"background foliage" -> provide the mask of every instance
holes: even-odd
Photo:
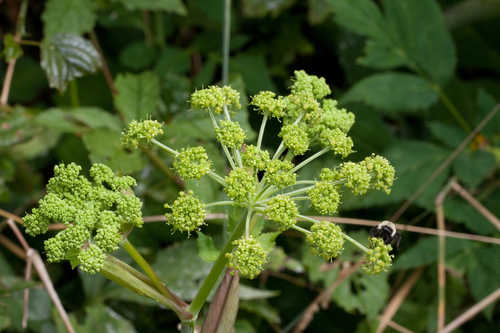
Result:
[[[54,164],[76,162],[86,168],[98,161],[138,179],[137,195],[144,199],[144,216],[163,214],[163,202],[172,201],[181,187],[194,190],[207,202],[221,197],[219,189],[209,181],[182,184],[171,169],[171,162],[153,150],[136,153],[125,151],[119,144],[120,131],[128,120],[152,118],[168,123],[164,140],[174,147],[203,144],[219,170],[224,167],[211,136],[209,120],[188,110],[187,96],[195,89],[219,82],[221,75],[223,0],[69,0],[29,1],[23,40],[40,41],[42,46],[18,45],[14,39],[19,2],[14,0],[1,2],[2,54],[6,61],[17,58],[8,104],[0,110],[0,207],[22,215],[42,196]],[[439,0],[308,0],[243,0],[232,3],[230,81],[245,97],[265,89],[284,93],[294,68],[325,77],[342,105],[355,113],[357,121],[351,132],[359,151],[351,156],[354,161],[371,152],[383,154],[395,165],[398,177],[390,196],[374,193],[362,198],[346,197],[341,215],[378,220],[390,218],[497,103],[500,96],[500,26],[498,1],[476,1],[481,10],[476,18],[460,7],[472,1]],[[436,280],[437,238],[405,233],[392,273],[376,276],[354,273],[333,292],[331,306],[316,315],[306,331],[325,332],[325,326],[343,332],[367,332],[377,327],[377,318],[400,283],[415,267],[424,267],[422,275],[393,320],[415,332],[436,331],[437,284]],[[243,282],[236,332],[284,332],[318,293],[336,279],[339,268],[309,254],[300,238],[277,239],[278,247],[263,279]],[[94,332],[105,323],[107,332],[176,332],[175,315],[153,306],[148,300],[135,296],[99,276],[87,276],[63,264],[49,266],[50,274],[78,332]],[[439,175],[398,222],[435,228],[434,199],[452,175],[494,214],[500,215],[499,163],[500,159],[500,115],[492,120],[454,162]],[[211,265],[206,260],[214,257],[215,245],[203,237],[185,240],[162,223],[151,223],[130,235],[172,289],[188,300]],[[447,240],[447,322],[500,286],[500,259],[498,246],[463,240]],[[0,328],[12,333],[20,330],[24,264],[2,247],[0,251]],[[445,199],[445,212],[448,230],[498,237],[498,230],[457,195]],[[64,332],[44,290],[37,285],[31,289],[29,332]],[[500,309],[491,305],[460,331],[491,332],[500,330]],[[238,113],[254,136],[259,119],[256,112]],[[105,81],[97,40],[114,80],[114,86]],[[324,157],[307,171],[317,173],[322,166],[336,162]],[[270,132],[263,144],[272,147],[278,144]],[[32,247],[40,248],[41,240],[27,238]],[[340,260],[349,262],[353,252],[345,251]],[[348,227],[366,238],[366,229]],[[8,63],[1,62],[0,72],[4,78]],[[206,234],[217,234],[217,226],[202,231]],[[1,230],[9,238],[13,237],[7,229]]]

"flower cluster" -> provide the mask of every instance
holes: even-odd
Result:
[[[369,240],[369,249],[366,255],[366,262],[363,268],[367,273],[372,274],[377,274],[388,270],[388,269],[392,264],[393,255],[389,253],[392,251],[392,245],[384,243],[383,239],[379,238],[371,237]]]
[[[155,137],[164,133],[159,122],[151,120],[147,120],[140,122],[134,120],[128,124],[127,130],[122,133],[122,142],[124,146],[133,149],[137,149],[140,144],[147,143],[151,141]]]
[[[247,133],[230,117],[241,107],[239,93],[230,87],[219,87],[213,86],[193,92],[190,99],[192,109],[205,111],[213,123],[215,138],[220,144],[230,167],[227,175],[220,175],[210,169],[211,163],[202,147],[184,149],[179,152],[156,141],[150,141],[175,157],[174,168],[183,179],[198,179],[205,174],[221,185],[228,200],[204,204],[191,192],[182,192],[172,205],[167,205],[172,211],[168,215],[168,222],[176,230],[188,233],[198,230],[204,223],[205,211],[215,206],[227,205],[241,207],[247,214],[240,236],[233,243],[234,249],[226,255],[229,266],[239,271],[242,276],[253,278],[261,271],[267,259],[267,253],[259,242],[259,233],[268,228],[280,230],[295,229],[306,234],[306,239],[315,253],[329,261],[339,255],[343,249],[344,241],[350,241],[367,254],[367,271],[376,272],[384,270],[390,263],[383,247],[373,238],[368,249],[345,234],[339,226],[300,215],[296,201],[307,200],[319,214],[337,214],[341,203],[343,191],[348,190],[359,196],[372,189],[389,192],[395,176],[394,169],[384,157],[372,155],[359,162],[346,161],[331,168],[323,169],[317,179],[302,180],[298,171],[315,159],[324,154],[345,158],[353,152],[353,142],[348,133],[355,120],[355,115],[338,106],[337,101],[326,97],[332,93],[325,79],[296,70],[289,95],[277,96],[274,92],[264,91],[252,97],[250,103],[251,109],[260,113],[262,120],[256,144],[246,143]],[[261,146],[268,118],[277,118],[283,125],[279,133],[282,142],[272,154]],[[254,230],[253,216],[260,214],[273,223]],[[138,138],[147,137],[148,133],[128,129]],[[308,224],[301,226],[299,220],[303,220]],[[141,128],[135,123],[132,128]]]
[[[23,220],[27,233],[33,236],[47,232],[50,223],[64,223],[67,227],[45,242],[45,248],[49,262],[57,262],[68,259],[74,265],[79,265],[82,270],[91,273],[98,272],[103,265],[105,254],[116,250],[121,239],[121,233],[130,230],[133,226],[141,227],[143,222],[141,213],[142,203],[132,192],[131,187],[136,185],[136,181],[132,177],[115,175],[110,168],[102,164],[94,164],[90,170],[91,181],[80,174],[81,167],[73,163],[67,165],[63,164],[54,167],[54,177],[50,179],[47,188],[47,194],[40,200],[38,208],[34,208],[31,213],[26,215]]]

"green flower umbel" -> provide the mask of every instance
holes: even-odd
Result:
[[[393,255],[389,254],[393,247],[389,244],[385,244],[383,240],[384,239],[372,237],[369,240],[369,251],[365,257],[366,263],[364,267],[365,272],[372,274],[377,274],[381,272],[387,271],[392,264]]]
[[[204,224],[206,215],[205,208],[205,204],[195,197],[194,198],[192,190],[187,192],[179,192],[179,196],[172,205],[165,204],[165,208],[170,208],[172,212],[170,214],[166,214],[168,224],[172,226],[174,230],[176,230],[189,233],[197,230]]]
[[[199,179],[210,171],[211,163],[205,150],[205,148],[200,146],[183,149],[175,158],[174,163],[174,167],[181,177],[185,180],[195,179]]]
[[[142,227],[141,201],[132,194],[131,186],[137,184],[133,178],[126,176],[116,176],[110,168],[102,164],[94,164],[90,170],[91,181],[79,174],[82,167],[72,163],[67,165],[61,164],[54,168],[54,177],[49,180],[46,196],[40,202],[39,207],[32,210],[31,214],[26,215],[23,220],[28,234],[35,235],[46,232],[50,223],[63,222],[68,227],[44,242],[48,262],[57,262],[68,259],[74,265],[80,265],[80,269],[92,273],[98,272],[102,267],[106,253],[116,250],[121,239],[121,233],[130,230],[133,226]]]
[[[289,196],[283,195],[277,195],[268,202],[268,206],[265,211],[266,214],[269,219],[278,223],[280,227],[280,230],[285,230],[295,225],[297,216],[299,213],[298,209],[294,201]]]
[[[255,193],[255,186],[256,186],[254,177],[249,173],[247,169],[243,168],[237,168],[233,170],[229,173],[229,175],[225,178],[226,186],[223,188],[228,197],[240,203],[248,202],[253,194]]]
[[[344,240],[341,228],[337,225],[327,222],[321,222],[313,224],[311,228],[311,233],[308,234],[306,240],[310,244],[312,248],[314,253],[322,257],[326,260],[331,260],[336,257],[342,252],[343,248]]]
[[[251,236],[234,241],[235,248],[231,253],[227,253],[226,256],[228,259],[228,265],[229,267],[239,271],[242,276],[251,279],[257,276],[262,270],[267,261],[267,253],[259,242]]]
[[[152,120],[146,120],[139,122],[134,120],[128,124],[127,128],[122,134],[122,144],[127,147],[133,149],[137,149],[140,144],[147,143],[151,141],[155,137],[159,135],[163,134],[162,126],[159,122]]]
[[[238,92],[232,88],[228,86],[221,87],[217,86],[210,86],[209,88],[203,89],[197,91],[192,94],[190,99],[192,107],[202,110],[215,112],[215,113],[219,114],[223,112],[225,106],[231,109],[240,109],[241,105],[239,100],[240,96]]]

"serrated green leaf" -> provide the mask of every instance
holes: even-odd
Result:
[[[114,132],[108,129],[98,128],[85,133],[82,138],[86,147],[90,152],[89,157],[92,163],[102,163],[108,165],[111,169],[124,174],[128,174],[140,170],[143,166],[143,161],[139,152],[137,151],[131,152],[125,151],[121,144],[119,132]]]
[[[15,40],[13,35],[11,34],[5,34],[3,41],[4,42],[3,49],[3,53],[6,62],[17,59],[23,55],[23,51],[20,45]]]
[[[95,12],[96,8],[96,2],[89,0],[48,0],[42,15],[42,20],[44,23],[44,33],[45,37],[50,37],[59,34],[71,34],[80,35],[84,33],[89,32],[93,29],[96,21],[96,16]]]
[[[198,248],[198,253],[201,258],[205,261],[209,263],[215,261],[219,255],[219,251],[215,246],[212,237],[206,235],[201,232],[198,232],[197,244]]]
[[[45,71],[48,78],[50,87],[55,88],[61,91],[64,91],[68,83],[76,78],[81,77],[85,74],[95,72],[101,67],[101,63],[99,55],[95,48],[90,42],[79,36],[70,34],[59,34],[46,39],[42,42],[41,49],[41,66]]]
[[[415,75],[390,72],[376,74],[368,77],[356,83],[342,98],[342,102],[363,102],[369,105],[389,111],[395,112],[407,110],[414,110],[427,108],[437,101],[438,95],[429,82]]]
[[[440,9],[436,0],[407,0],[403,1],[397,0],[384,0],[383,5],[387,24],[391,29],[392,34],[395,38],[394,42],[400,47],[405,54],[406,58],[415,63],[437,82],[444,83],[453,75],[456,63],[456,59],[455,48],[450,34],[446,26]]]
[[[384,40],[368,40],[365,45],[365,56],[358,58],[358,62],[363,65],[377,69],[391,69],[405,65],[409,65],[405,58],[401,54],[401,50],[397,48],[393,45]]]
[[[164,281],[171,291],[184,299],[190,300],[194,297],[199,288],[204,278],[209,272],[211,265],[203,261],[198,255],[197,245],[195,240],[188,240],[165,249],[158,252],[156,260],[153,266],[161,280]]]
[[[114,98],[115,107],[122,113],[127,123],[133,120],[141,120],[149,118],[155,113],[157,107],[161,100],[160,97],[160,90],[158,77],[153,72],[144,72],[140,74],[120,74],[116,79],[115,83],[118,93]]]
[[[176,13],[184,16],[187,12],[182,0],[112,0],[117,1],[122,3],[127,9],[132,10],[153,10],[151,11],[160,10]]]
[[[349,29],[362,35],[369,36],[381,39],[386,38],[387,34],[384,20],[380,11],[374,2],[370,0],[329,0],[330,3],[334,10],[334,18],[337,23]]]

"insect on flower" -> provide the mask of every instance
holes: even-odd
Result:
[[[386,245],[391,244],[398,250],[401,238],[401,234],[397,231],[396,226],[393,222],[387,221],[383,221],[375,227],[370,230],[370,236],[382,239]]]

